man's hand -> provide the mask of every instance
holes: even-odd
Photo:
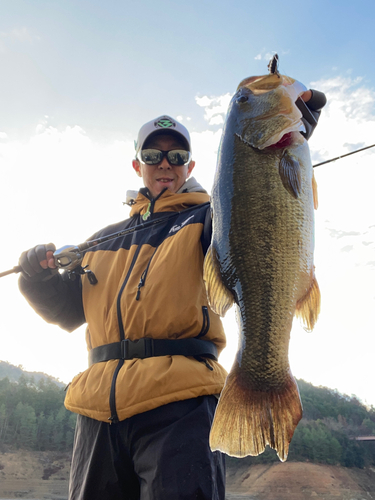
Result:
[[[29,250],[22,253],[19,260],[19,265],[22,269],[22,275],[25,279],[34,281],[46,281],[59,271],[54,260],[53,254],[56,249],[54,244],[50,243],[45,245],[39,245]]]
[[[316,126],[322,109],[326,103],[326,98],[325,94],[319,91],[313,90],[310,89],[302,93],[296,102],[297,107],[298,107],[302,114],[302,120],[305,126],[306,132],[301,132],[304,137],[308,140],[311,136]]]

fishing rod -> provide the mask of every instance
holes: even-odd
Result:
[[[154,220],[147,221],[115,233],[94,240],[90,240],[75,246],[73,245],[66,245],[55,251],[53,255],[54,256],[55,264],[58,268],[69,271],[72,271],[79,266],[83,258],[84,253],[95,246],[102,244],[108,241],[158,225],[188,211],[190,212],[196,208],[201,208],[203,205],[198,205],[181,211],[175,212],[172,215],[160,217]],[[21,266],[16,266],[11,269],[0,273],[0,278],[14,273],[18,273],[22,271]],[[209,201],[204,204],[209,205]],[[91,271],[86,271],[86,273],[91,273]]]
[[[351,152],[345,154],[328,160],[322,162],[317,164],[313,165],[314,168],[318,166],[332,162],[350,155],[366,150],[375,146],[375,144],[372,145],[368,146],[367,146]]]

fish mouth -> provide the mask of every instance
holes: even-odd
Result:
[[[289,133],[284,134],[278,142],[267,147],[266,149],[279,149],[287,147],[292,145],[295,141],[293,135],[296,133],[291,132],[287,132]]]

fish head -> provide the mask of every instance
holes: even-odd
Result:
[[[291,143],[303,142],[305,138],[298,132],[305,131],[302,119],[302,115],[295,103],[298,98],[307,88],[296,80],[282,75],[271,74],[264,76],[259,76],[247,78],[240,83],[235,94],[232,99],[228,111],[227,119],[235,126],[235,133],[244,142],[253,147],[261,150],[279,143],[287,133]]]

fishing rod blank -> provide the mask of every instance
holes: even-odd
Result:
[[[321,165],[326,164],[330,162],[334,161],[359,152],[362,151],[366,150],[375,146],[375,144],[368,146],[362,148],[348,153],[325,161],[317,164],[313,165],[314,168]]]

